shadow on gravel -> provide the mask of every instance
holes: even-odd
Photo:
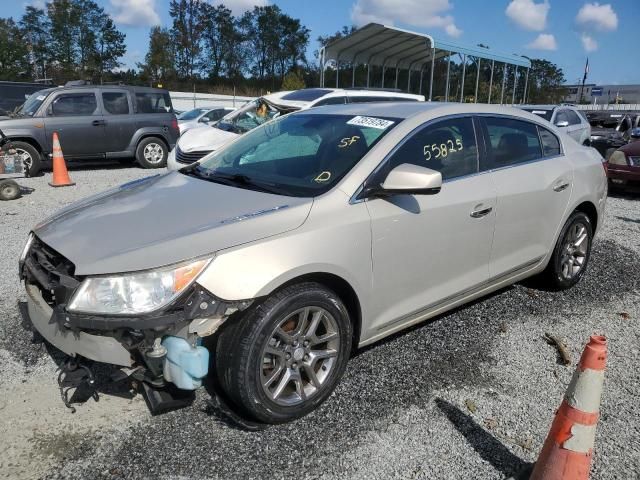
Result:
[[[435,402],[437,406],[450,421],[453,425],[465,438],[469,444],[483,459],[491,464],[494,468],[502,473],[505,477],[518,476],[530,467],[530,463],[524,461],[509,450],[506,446],[475,423],[472,417],[466,414],[452,404],[444,400],[437,398]]]
[[[640,224],[640,219],[634,219],[627,217],[621,216],[617,216],[617,215],[614,217],[623,221],[632,223],[636,223]]]

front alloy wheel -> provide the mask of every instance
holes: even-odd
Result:
[[[214,362],[218,383],[227,397],[248,417],[266,423],[281,423],[301,417],[315,409],[331,394],[343,373],[350,355],[352,339],[352,327],[349,315],[341,299],[332,291],[320,284],[307,282],[287,287],[273,294],[257,306],[245,311],[242,318],[227,320],[217,342]]]

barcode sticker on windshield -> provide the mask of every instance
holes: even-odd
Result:
[[[43,101],[46,97],[45,95],[39,95],[39,96],[35,98],[39,101]]]
[[[395,122],[373,117],[361,116],[357,116],[346,122],[348,124],[357,126],[374,128],[383,130],[387,128]]]

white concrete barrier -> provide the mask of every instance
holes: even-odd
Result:
[[[179,92],[169,91],[174,109],[181,111],[185,111],[200,107],[217,106],[234,107],[238,107],[242,105],[247,101],[255,99],[256,97],[239,96],[212,94],[208,94],[188,92]]]

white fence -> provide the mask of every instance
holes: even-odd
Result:
[[[170,91],[171,99],[174,109],[181,111],[186,111],[195,108],[213,106],[239,107],[247,101],[252,100],[256,97],[235,96],[229,95],[208,94],[183,92],[176,92]]]
[[[640,110],[640,104],[590,104],[588,105],[576,105],[576,108],[583,110],[592,111],[613,111],[636,110]]]

